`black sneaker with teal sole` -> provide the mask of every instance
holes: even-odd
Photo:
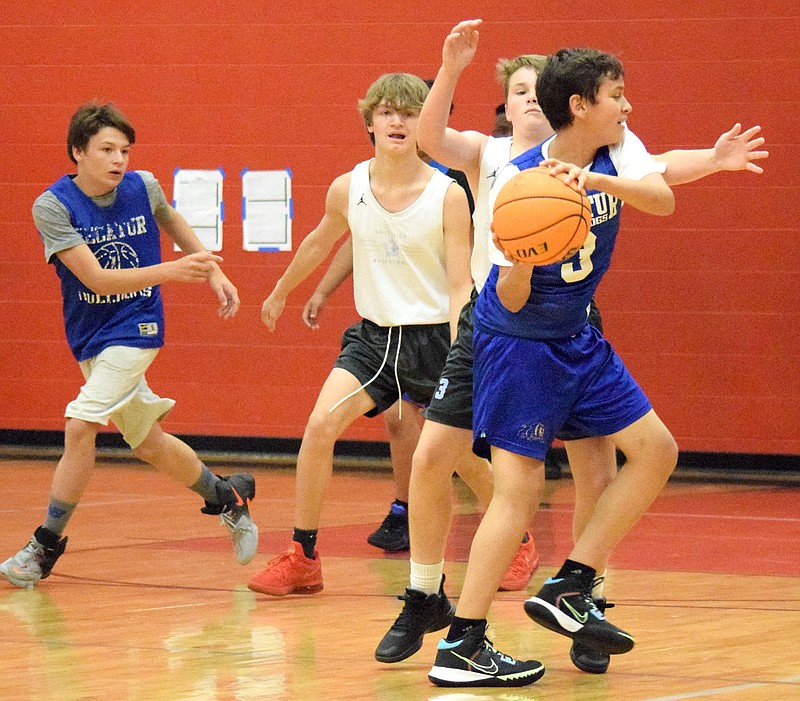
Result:
[[[519,687],[531,684],[543,676],[545,669],[543,663],[533,660],[517,660],[495,649],[489,639],[485,638],[485,625],[470,630],[463,639],[455,642],[448,642],[445,638],[439,642],[435,662],[428,675],[429,680],[436,686],[447,687]]]
[[[592,648],[579,642],[573,641],[570,651],[570,659],[575,666],[582,671],[594,674],[602,674],[606,672],[610,664],[610,656],[606,653]],[[604,597],[594,599],[596,607],[604,614],[606,609],[614,607],[614,603],[609,603]]]
[[[537,623],[548,629],[571,638],[578,643],[608,654],[622,654],[628,652],[634,647],[635,641],[631,635],[610,623],[596,605],[591,593],[592,585],[584,586],[578,579],[571,577],[548,579],[538,593],[525,602],[524,608],[528,616]]]

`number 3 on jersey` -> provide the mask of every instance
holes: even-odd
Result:
[[[579,252],[579,257],[576,268],[575,262],[566,263],[561,266],[561,275],[563,280],[568,283],[573,283],[582,280],[588,276],[593,269],[593,264],[591,260],[591,255],[595,250],[597,238],[590,230],[582,247]]]

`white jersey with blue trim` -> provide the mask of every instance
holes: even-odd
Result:
[[[485,332],[517,337],[540,339],[564,338],[577,333],[587,324],[587,309],[598,285],[609,267],[619,227],[623,201],[603,192],[591,189],[587,194],[592,206],[592,222],[590,231],[581,249],[567,261],[544,266],[536,266],[531,276],[531,294],[522,309],[515,314],[507,310],[498,299],[496,289],[499,265],[510,265],[492,243],[489,255],[494,265],[475,307],[475,327]],[[664,173],[665,166],[656,162],[634,134],[626,129],[624,138],[619,144],[601,147],[586,169],[598,173],[638,180],[652,173]],[[520,171],[537,166],[547,159],[551,138],[513,159],[498,175],[493,190],[492,205],[500,188]]]

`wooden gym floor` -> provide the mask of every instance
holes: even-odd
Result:
[[[389,666],[373,660],[374,648],[401,609],[397,598],[407,584],[407,554],[385,555],[364,541],[384,516],[394,494],[387,471],[336,471],[327,502],[319,542],[326,588],[318,595],[273,598],[252,594],[244,584],[289,542],[293,501],[293,470],[232,464],[213,466],[221,474],[249,469],[255,473],[259,492],[251,510],[261,530],[259,555],[247,566],[236,565],[226,533],[215,519],[199,514],[199,498],[150,470],[128,462],[101,462],[67,532],[71,542],[52,575],[35,590],[19,590],[0,580],[0,690],[6,699],[153,701],[279,700],[476,701],[483,699],[558,701],[781,701],[800,700],[800,481],[718,482],[675,478],[617,551],[605,591],[617,605],[608,616],[638,638],[632,653],[614,657],[607,675],[582,674],[569,662],[569,640],[534,625],[521,606],[568,553],[573,486],[569,477],[547,483],[547,496],[534,528],[542,561],[528,592],[498,593],[490,615],[490,636],[503,651],[544,661],[548,673],[533,686],[509,690],[451,690],[434,688],[426,679],[440,633],[429,634],[421,651],[404,662]],[[21,549],[41,520],[54,464],[53,460],[0,460],[5,496],[0,511],[0,560]],[[455,597],[461,587],[470,539],[479,519],[476,503],[469,492],[456,480],[457,515],[449,545],[447,590]]]

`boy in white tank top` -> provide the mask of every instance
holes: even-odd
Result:
[[[297,461],[295,527],[290,547],[251,579],[248,585],[252,591],[276,596],[320,591],[323,586],[320,558],[315,547],[325,489],[331,477],[334,443],[347,427],[361,415],[375,416],[406,396],[419,405],[429,402],[456,329],[458,313],[469,296],[469,213],[466,194],[460,186],[421,160],[417,151],[416,124],[428,87],[420,78],[406,74],[388,74],[375,81],[358,107],[375,145],[375,156],[335,179],[328,190],[324,214],[319,224],[301,243],[294,258],[262,306],[262,321],[273,332],[289,293],[326,259],[335,242],[351,231],[353,242],[354,288],[356,308],[364,319],[344,332],[341,353],[320,392],[306,428]]]

